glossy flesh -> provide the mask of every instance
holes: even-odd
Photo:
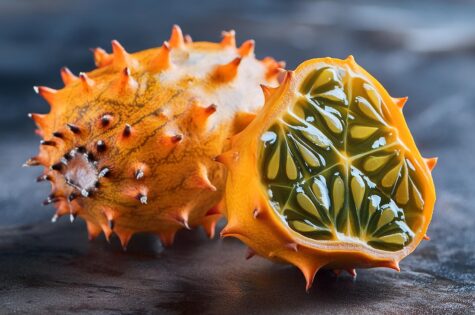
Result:
[[[416,232],[424,222],[424,197],[420,182],[420,165],[399,136],[398,129],[394,127],[389,110],[374,86],[362,76],[343,66],[316,64],[302,82],[295,98],[285,111],[261,137],[260,164],[263,182],[274,210],[289,228],[305,237],[317,240],[341,240],[346,242],[365,243],[373,248],[389,251],[400,250],[411,243]]]

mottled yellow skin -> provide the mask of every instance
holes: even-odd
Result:
[[[226,212],[228,223],[221,233],[223,237],[231,236],[240,239],[251,248],[251,252],[276,261],[286,262],[297,266],[305,276],[307,283],[307,290],[311,286],[315,274],[321,267],[336,270],[347,270],[354,275],[354,268],[388,267],[399,271],[398,262],[411,253],[425,236],[432,214],[435,201],[435,190],[430,170],[435,166],[436,159],[425,159],[420,155],[404,119],[402,108],[406,99],[395,99],[389,96],[379,82],[358,65],[350,56],[347,60],[327,58],[309,60],[300,65],[294,72],[288,72],[286,78],[279,88],[266,89],[266,103],[263,109],[245,130],[232,138],[232,148],[218,158],[229,170],[226,187]],[[360,76],[372,84],[388,109],[387,116],[398,137],[398,143],[404,146],[406,153],[415,163],[417,179],[424,197],[424,205],[416,219],[412,219],[411,227],[414,232],[414,239],[401,250],[389,251],[373,248],[355,237],[339,239],[321,240],[305,237],[291,229],[276,212],[270,202],[267,188],[263,183],[264,173],[260,164],[261,136],[301,98],[300,87],[309,74],[317,68],[325,66],[345,68],[353,76]]]
[[[107,237],[114,231],[125,246],[134,232],[150,232],[158,234],[165,244],[170,244],[177,229],[203,224],[211,238],[214,233],[214,224],[220,215],[226,169],[214,160],[228,145],[228,138],[241,129],[264,103],[264,97],[259,84],[275,84],[278,64],[270,59],[260,61],[254,58],[252,40],[236,49],[233,32],[225,33],[222,43],[193,42],[183,37],[179,28],[175,26],[170,40],[161,47],[130,54],[114,41],[111,55],[99,49],[94,52],[98,69],[76,77],[64,68],[62,74],[66,86],[58,91],[41,87],[36,90],[52,105],[49,114],[32,114],[33,118],[39,128],[38,132],[47,142],[40,146],[39,155],[26,162],[31,165],[40,164],[45,167],[45,178],[52,182],[52,198],[57,208],[57,215],[71,214],[86,219],[91,239],[103,231]],[[69,162],[61,164],[61,158],[79,146],[91,159],[92,163],[74,150]],[[77,184],[66,184],[66,177]],[[99,173],[103,170],[107,173],[103,178]],[[98,187],[93,187],[94,181],[98,182]],[[69,201],[71,194],[76,198]]]

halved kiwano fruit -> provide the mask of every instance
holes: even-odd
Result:
[[[222,236],[234,236],[242,240],[258,255],[295,264],[303,271],[309,287],[317,270],[322,267],[354,273],[354,268],[387,267],[399,270],[398,262],[414,250],[424,236],[431,218],[435,199],[435,191],[430,172],[437,160],[421,158],[401,112],[406,99],[392,99],[377,81],[349,57],[346,61],[328,58],[310,60],[299,66],[295,72],[289,72],[280,87],[275,89],[263,88],[267,96],[265,108],[242,133],[233,138],[231,150],[217,158],[229,167],[226,192],[228,224],[222,232]]]

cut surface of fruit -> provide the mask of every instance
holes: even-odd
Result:
[[[226,197],[228,224],[223,233],[241,238],[250,247],[262,255],[294,263],[302,269],[306,275],[324,266],[335,269],[351,269],[355,267],[387,266],[397,269],[397,262],[411,252],[424,236],[430,221],[435,200],[435,192],[430,172],[435,161],[422,158],[407,127],[401,110],[405,99],[392,99],[380,84],[349,57],[346,61],[328,58],[311,60],[300,65],[294,73],[288,73],[285,81],[267,97],[265,106],[254,122],[233,139],[232,149],[219,158],[230,168]],[[260,216],[249,216],[257,210]],[[287,244],[296,244],[290,250]]]
[[[30,115],[38,127],[37,133],[43,138],[38,155],[27,161],[26,166],[43,165],[45,170],[38,180],[51,182],[52,191],[45,204],[54,203],[57,209],[53,221],[63,215],[70,215],[72,221],[77,216],[86,219],[90,238],[95,238],[102,230],[107,236],[116,232],[125,247],[134,232],[149,232],[158,234],[164,244],[170,244],[177,230],[202,225],[209,236],[213,236],[215,223],[220,216],[226,171],[224,167],[212,159],[229,145],[228,138],[246,126],[253,118],[255,112],[264,104],[264,96],[259,84],[276,85],[281,64],[268,57],[258,61],[254,56],[254,41],[247,41],[240,47],[236,47],[234,31],[224,33],[221,43],[194,42],[182,33],[178,26],[174,26],[169,40],[160,47],[129,54],[117,41],[113,41],[111,54],[99,48],[93,50],[97,69],[77,76],[64,67],[61,72],[65,87],[58,90],[45,87],[35,87],[35,91],[50,104],[50,113]]]

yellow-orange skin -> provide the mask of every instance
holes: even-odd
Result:
[[[376,79],[355,63],[351,56],[345,60],[326,58],[309,60],[303,63],[293,72],[289,72],[280,87],[273,89],[266,89],[266,103],[263,109],[246,129],[232,139],[232,148],[218,158],[229,168],[226,187],[226,212],[228,223],[222,232],[223,237],[231,236],[239,239],[248,245],[255,253],[272,260],[290,263],[298,267],[305,275],[308,290],[318,269],[324,268],[354,272],[353,268],[388,267],[399,271],[399,261],[411,253],[424,237],[431,219],[436,196],[430,170],[435,166],[436,159],[424,159],[419,152],[409,131],[402,112],[402,107],[406,99],[393,99]],[[301,83],[315,65],[320,63],[345,67],[363,76],[375,86],[389,109],[392,120],[399,133],[399,137],[408,148],[410,153],[421,167],[419,174],[422,178],[422,188],[425,199],[423,214],[424,219],[412,242],[400,251],[392,252],[375,249],[362,243],[347,243],[339,241],[320,241],[306,238],[288,228],[277,215],[270,204],[261,177],[259,158],[260,137],[286,109],[295,97]]]
[[[27,163],[45,165],[45,173],[51,182],[58,216],[69,214],[86,219],[90,238],[95,238],[102,230],[108,238],[115,231],[125,247],[134,232],[150,232],[158,234],[165,245],[171,244],[176,231],[181,228],[203,225],[211,238],[214,234],[214,225],[220,216],[226,171],[224,166],[213,160],[229,144],[229,137],[242,129],[253,117],[252,113],[262,106],[264,99],[260,84],[275,84],[279,65],[269,57],[261,61],[254,58],[252,41],[247,41],[239,48],[235,47],[234,32],[224,33],[222,43],[192,42],[184,36],[176,25],[169,40],[162,47],[129,54],[114,40],[112,55],[97,48],[94,53],[98,69],[76,77],[65,68],[61,73],[66,86],[60,91],[42,87],[36,89],[52,107],[49,113],[32,115],[44,140],[54,141],[55,145],[41,145],[39,154]],[[69,202],[67,198],[72,193],[78,193],[73,187],[67,185],[61,172],[49,169],[72,149],[83,145],[97,161],[97,169],[110,168],[110,175],[99,179],[100,185],[88,198],[81,196]],[[81,130],[76,133],[67,128],[68,122]],[[102,153],[98,149],[98,141],[103,141],[106,147]],[[147,195],[146,205],[136,197],[141,195]],[[61,132],[62,138],[55,137],[53,132]],[[143,174],[138,179],[135,173],[140,170]],[[108,120],[107,125],[102,122],[105,114]]]

